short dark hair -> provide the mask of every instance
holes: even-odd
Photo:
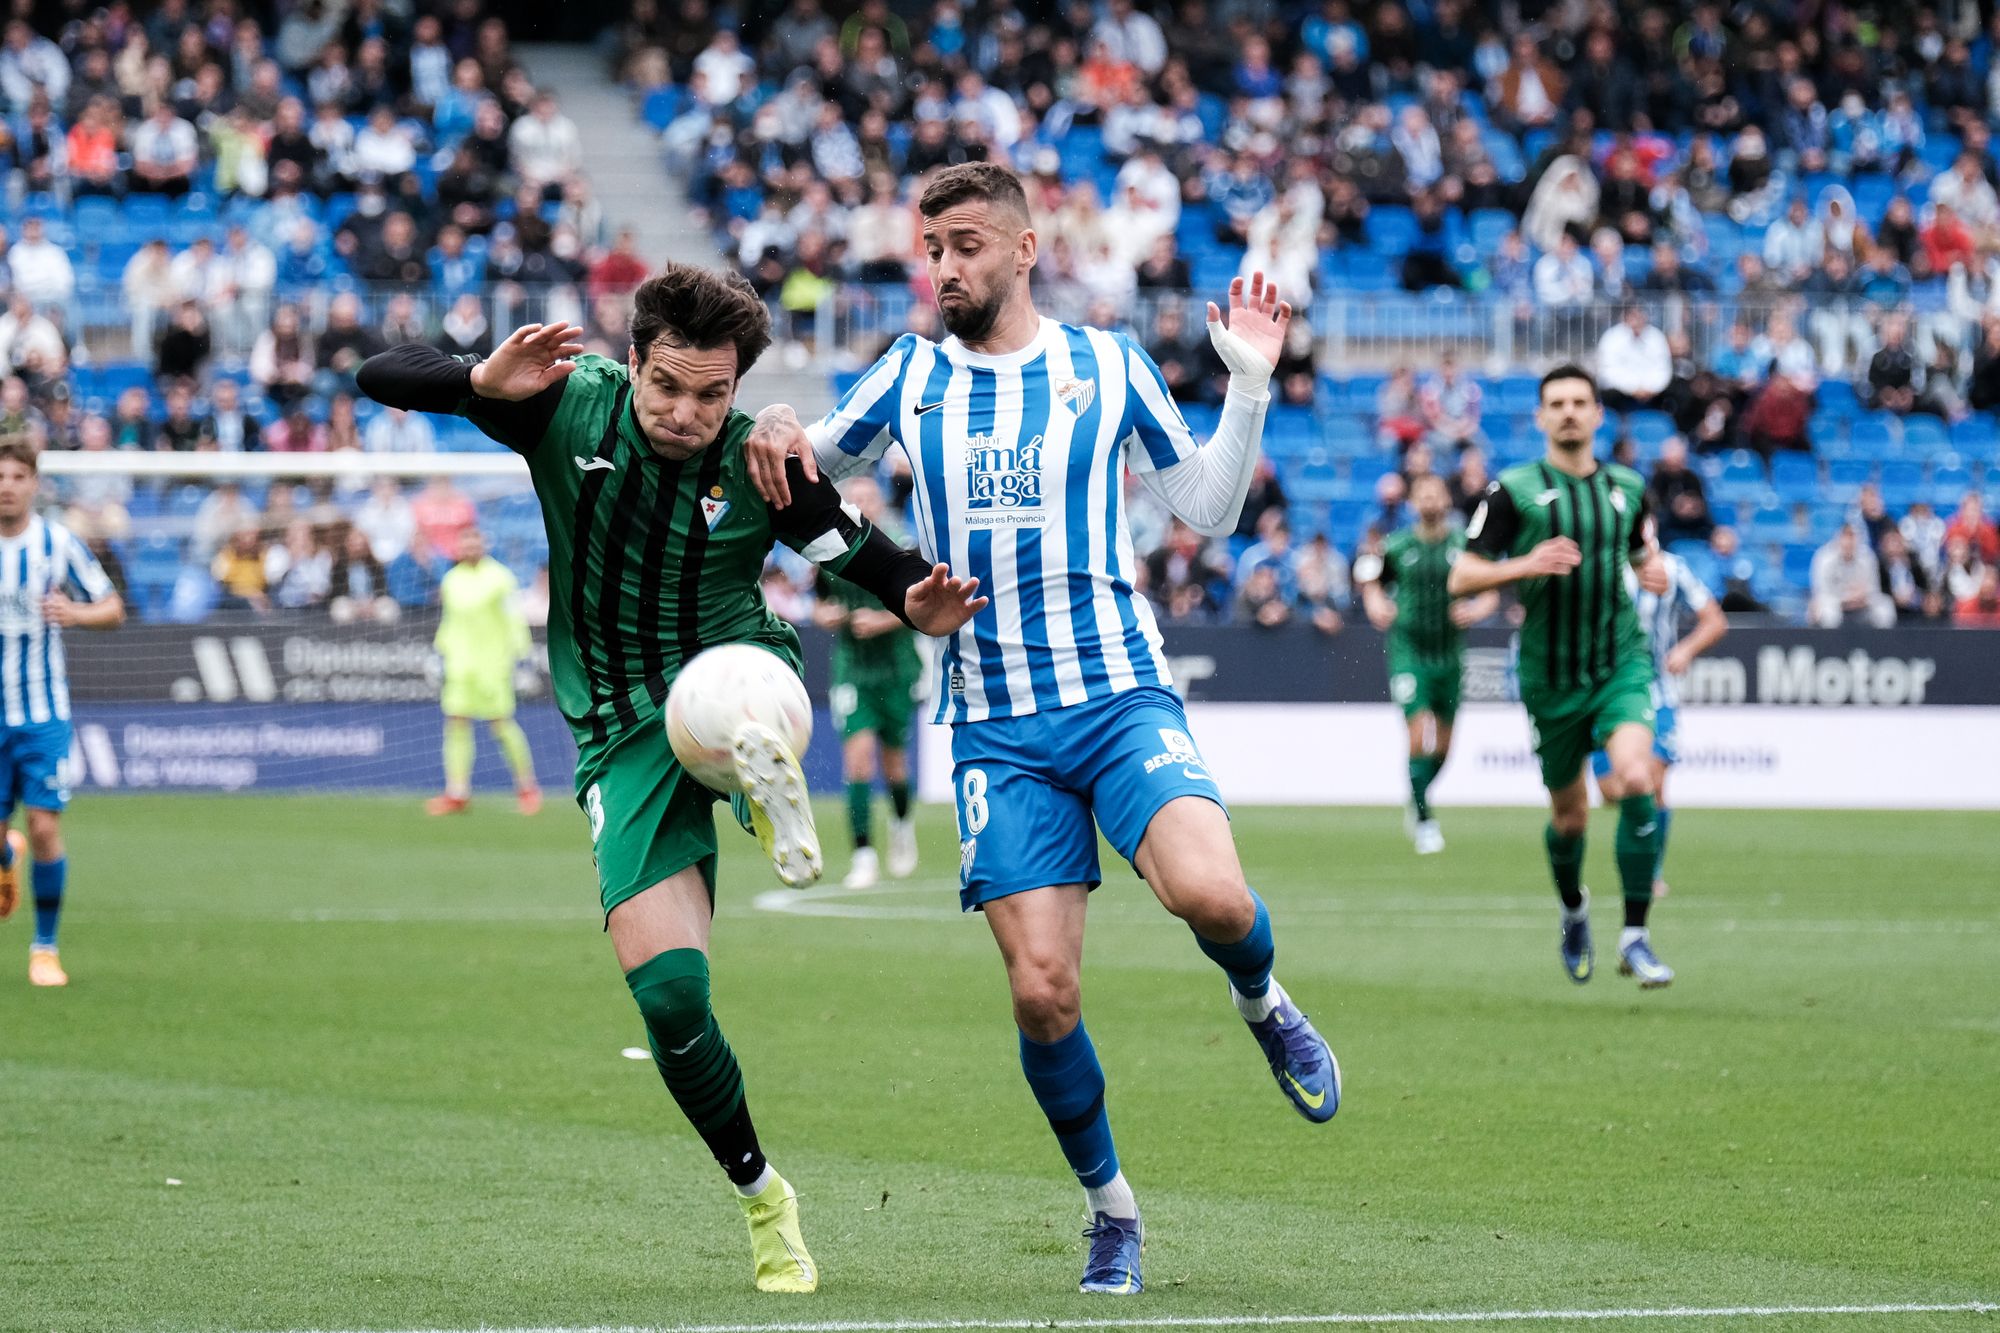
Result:
[[[1598,387],[1594,377],[1580,366],[1574,363],[1563,363],[1549,370],[1542,378],[1538,387],[1538,403],[1545,397],[1547,387],[1552,383],[1565,380],[1580,380],[1589,387],[1593,399],[1598,398]]]
[[[969,162],[941,169],[924,190],[918,202],[918,211],[926,218],[933,217],[954,205],[974,201],[984,201],[1016,213],[1025,222],[1030,216],[1026,194],[1018,176],[1007,167],[987,162]]]
[[[24,436],[0,437],[0,462],[13,461],[21,464],[34,474],[39,473],[38,456],[39,452],[32,440]]]
[[[732,272],[721,272],[697,265],[668,262],[661,272],[641,285],[635,292],[630,332],[637,361],[644,362],[656,341],[703,350],[734,346],[739,378],[748,372],[772,342],[770,311],[745,278]]]

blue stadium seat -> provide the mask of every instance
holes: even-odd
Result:
[[[1809,543],[1794,543],[1784,546],[1781,573],[1785,584],[1796,589],[1804,590],[1810,588],[1811,566],[1817,547]]]
[[[1885,460],[1881,465],[1878,484],[1885,504],[1892,511],[1904,510],[1924,493],[1924,469],[1920,462],[1908,458]]]
[[[1413,211],[1407,207],[1398,205],[1377,205],[1369,210],[1364,226],[1370,248],[1382,256],[1398,258],[1408,253],[1417,240],[1419,229]]]
[[[1935,509],[1941,514],[1956,508],[1967,491],[1975,489],[1973,474],[1963,465],[1955,461],[1941,461],[1933,470],[1928,493]]]
[[[1263,446],[1274,458],[1304,457],[1320,446],[1320,427],[1308,409],[1275,407],[1266,419]]]
[[[1854,458],[1866,461],[1875,461],[1897,455],[1900,444],[1900,431],[1897,419],[1888,413],[1875,412],[1856,418],[1850,425],[1849,440],[1851,453]]]
[[[1850,418],[1827,412],[1818,412],[1808,422],[1808,435],[1815,453],[1825,458],[1851,456]]]
[[[1779,501],[1787,505],[1812,502],[1818,492],[1819,479],[1816,461],[1809,455],[1793,452],[1785,452],[1774,456],[1771,471],[1771,485]]]
[[[1789,539],[1793,529],[1789,504],[1782,502],[1774,496],[1768,496],[1749,512],[1744,524],[1743,539],[1746,544],[1765,545],[1780,544]],[[1797,503],[1807,502],[1804,498]]]
[[[1850,505],[1857,499],[1860,487],[1871,479],[1874,465],[1866,458],[1832,459],[1828,464],[1824,498],[1838,505]]]
[[[1818,411],[1846,417],[1857,415],[1861,410],[1860,401],[1853,386],[1845,381],[1830,378],[1821,382],[1817,388],[1815,402]]]
[[[1730,504],[1756,503],[1767,489],[1767,478],[1762,458],[1746,450],[1736,450],[1727,456],[1715,480],[1713,489],[1717,497]]]
[[[1641,410],[1626,414],[1624,423],[1626,431],[1637,445],[1649,445],[1655,448],[1676,433],[1676,426],[1672,417],[1663,411]]]
[[[1509,212],[1501,209],[1481,209],[1473,212],[1470,218],[1471,241],[1482,254],[1491,254],[1497,251],[1503,238],[1517,226],[1516,218]]]
[[[1944,424],[1938,417],[1926,415],[1912,415],[1902,418],[1903,452],[1905,456],[1925,460],[1950,451],[1950,440]]]
[[[1336,458],[1352,458],[1375,452],[1377,448],[1375,437],[1365,421],[1354,414],[1344,412],[1327,415],[1323,421],[1323,442],[1329,453]]]
[[[1332,457],[1323,450],[1310,453],[1287,470],[1286,484],[1301,500],[1322,501],[1331,499],[1341,487],[1338,466]]]
[[[419,607],[427,605],[431,599],[435,582],[429,571],[417,560],[406,553],[398,556],[385,571],[388,593],[401,605],[407,607]]]
[[[1968,461],[1990,463],[2000,458],[2000,430],[1996,430],[1995,419],[1991,413],[1980,412],[1952,425],[1949,432],[1953,450]]]
[[[1328,534],[1331,542],[1344,551],[1352,549],[1363,533],[1372,507],[1367,500],[1342,499],[1332,502],[1328,510]]]
[[[1495,385],[1490,407],[1513,416],[1531,415],[1538,407],[1539,381],[1535,376],[1509,375],[1501,378]]]

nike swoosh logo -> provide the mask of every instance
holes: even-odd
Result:
[[[587,459],[576,455],[574,461],[580,470],[586,473],[599,470],[615,470],[617,465],[613,460],[595,457]]]
[[[1655,822],[1648,822],[1648,823],[1634,830],[1634,836],[1641,838],[1651,836],[1657,826]]]
[[[1315,1110],[1323,1108],[1326,1096],[1325,1092],[1311,1094],[1287,1071],[1283,1076],[1300,1100],[1311,1109]]]
[[[668,1054],[677,1056],[684,1054],[702,1039],[698,1036],[682,1046],[677,1048],[670,1048]]]
[[[918,405],[915,409],[915,415],[921,416],[945,406],[948,400],[941,400],[934,403]]]
[[[1198,772],[1192,768],[1184,767],[1183,772],[1186,777],[1193,780],[1208,782],[1212,784],[1216,781],[1213,778],[1205,774]]]

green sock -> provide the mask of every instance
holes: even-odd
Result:
[[[491,731],[503,754],[513,776],[517,790],[528,790],[537,786],[532,757],[528,741],[521,727],[513,719],[504,719],[491,724]]]
[[[845,786],[846,802],[853,845],[856,849],[869,847],[871,839],[872,809],[873,792],[871,783],[866,782],[848,781]]]
[[[1420,754],[1411,756],[1408,764],[1413,803],[1418,820],[1428,820],[1431,816],[1428,794],[1430,787],[1441,771],[1443,761],[1432,755]]]
[[[1616,857],[1626,909],[1626,926],[1643,928],[1652,899],[1655,875],[1660,862],[1662,829],[1656,804],[1650,793],[1625,797],[1620,804],[1620,817],[1616,835]]]
[[[474,762],[475,742],[470,722],[460,719],[447,719],[444,726],[443,755],[446,794],[457,797],[464,797],[470,795],[470,781]]]
[[[741,1070],[711,1011],[708,960],[699,949],[675,949],[660,953],[626,974],[628,985],[644,1019],[655,1064],[670,1094],[731,1178],[741,1185],[755,1180],[763,1169],[763,1157],[748,1115]]]
[[[1552,823],[1545,828],[1545,844],[1557,892],[1566,910],[1575,911],[1583,905],[1581,873],[1585,849],[1585,837],[1580,834],[1571,838],[1560,835]]]
[[[1655,881],[1662,879],[1668,838],[1671,830],[1673,812],[1671,808],[1659,807],[1657,811],[1658,819],[1658,862],[1655,867]]]

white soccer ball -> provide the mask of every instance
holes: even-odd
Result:
[[[742,725],[754,721],[770,729],[802,759],[811,740],[812,710],[803,682],[777,654],[751,644],[724,644],[700,652],[683,667],[667,698],[665,724],[673,753],[697,782],[724,795],[742,789],[734,761],[733,744]]]

